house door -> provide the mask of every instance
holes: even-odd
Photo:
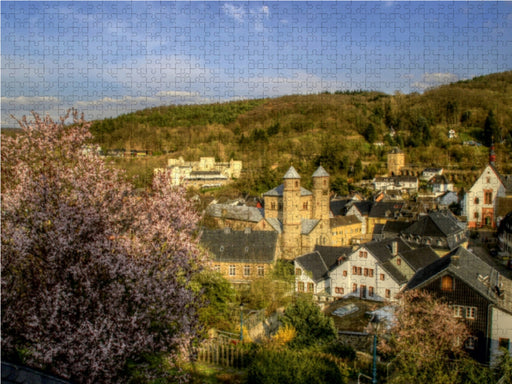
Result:
[[[360,298],[362,299],[366,298],[366,287],[367,289],[366,285],[361,285],[360,288]]]

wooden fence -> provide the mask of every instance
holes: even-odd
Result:
[[[228,341],[222,340],[211,340],[204,343],[196,349],[194,354],[198,361],[210,364],[234,368],[243,368],[248,365],[249,361],[246,351],[242,344],[235,340]]]

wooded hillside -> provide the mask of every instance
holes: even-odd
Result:
[[[284,171],[292,164],[307,179],[320,163],[331,173],[334,188],[343,191],[346,187],[347,179],[356,181],[385,171],[386,152],[395,145],[405,149],[409,166],[440,166],[453,169],[468,170],[481,169],[487,160],[487,149],[483,146],[463,145],[463,142],[474,141],[488,146],[493,137],[498,155],[498,163],[504,172],[512,172],[512,71],[474,78],[438,87],[422,93],[388,95],[370,91],[341,92],[240,101],[204,105],[168,106],[143,110],[113,118],[94,122],[92,129],[96,140],[104,149],[149,150],[154,156],[140,160],[116,160],[120,166],[127,168],[130,173],[142,175],[138,183],[147,183],[154,166],[165,166],[167,158],[183,156],[187,160],[198,160],[200,156],[214,156],[218,161],[242,160],[244,165],[244,181],[238,186],[245,192],[261,192],[279,183]],[[448,139],[449,129],[455,130],[458,138]]]

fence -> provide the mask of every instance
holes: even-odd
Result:
[[[194,354],[198,361],[210,364],[234,368],[244,368],[249,363],[249,359],[247,351],[242,344],[235,340],[228,341],[219,339],[220,340],[211,340],[203,344],[195,350]]]

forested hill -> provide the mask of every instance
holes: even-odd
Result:
[[[388,95],[370,91],[338,92],[230,102],[204,105],[168,106],[143,110],[113,118],[94,122],[93,133],[98,143],[105,149],[147,150],[160,157],[163,166],[166,158],[182,156],[187,160],[196,160],[201,156],[215,156],[218,160],[227,161],[231,158],[243,160],[246,177],[266,179],[271,185],[291,163],[303,174],[310,174],[319,163],[336,177],[355,179],[369,177],[383,170],[386,151],[394,145],[406,150],[408,162],[413,165],[423,164],[468,169],[482,166],[486,160],[486,148],[463,145],[463,142],[473,141],[488,145],[493,136],[498,145],[498,160],[510,168],[510,152],[512,137],[512,70],[441,86],[422,93]],[[457,139],[448,140],[449,129],[456,130]],[[260,179],[253,187],[257,189],[267,188]]]

